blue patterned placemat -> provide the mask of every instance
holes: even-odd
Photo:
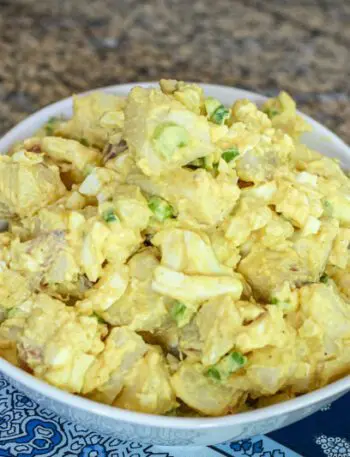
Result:
[[[43,408],[12,386],[0,375],[0,457],[34,457],[38,456],[53,457],[191,457],[199,456],[204,457],[326,457],[350,457],[350,394],[328,406],[316,414],[298,423],[265,436],[260,436],[235,442],[228,442],[213,446],[193,449],[159,448],[155,446],[126,441],[117,438],[105,437],[63,419],[52,412]]]

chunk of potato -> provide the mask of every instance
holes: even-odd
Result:
[[[217,383],[205,375],[205,368],[199,363],[193,363],[185,361],[180,366],[179,370],[171,377],[171,382],[177,397],[181,399],[187,405],[203,414],[210,416],[218,416],[226,414],[238,403],[242,395],[242,391],[235,386],[228,383],[227,384]]]
[[[132,371],[127,375],[124,387],[121,393],[114,402],[114,406],[136,411],[154,414],[163,414],[177,406],[175,394],[170,383],[170,376],[165,359],[160,348],[156,347],[152,347],[142,359],[137,363]]]

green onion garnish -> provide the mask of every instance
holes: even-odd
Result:
[[[219,371],[214,367],[210,367],[205,373],[206,376],[216,381],[221,381],[221,376]]]
[[[230,162],[238,156],[239,156],[239,152],[237,148],[235,146],[224,151],[222,155],[222,158],[228,163]]]
[[[114,222],[118,220],[118,218],[115,214],[113,210],[108,210],[103,213],[103,219],[108,223]]]
[[[161,198],[157,196],[153,196],[148,200],[148,205],[150,209],[153,213],[153,217],[160,222],[164,222],[163,221],[174,216],[174,211],[172,207],[168,202]]]
[[[220,381],[228,378],[231,374],[235,372],[241,368],[247,363],[247,359],[244,355],[239,352],[233,351],[224,357],[216,364],[210,367],[204,374],[217,381]]]
[[[273,108],[267,108],[265,111],[265,112],[270,119],[271,119],[280,113],[279,112],[277,109]]]
[[[323,273],[320,277],[320,282],[324,284],[328,284],[329,278],[327,274],[325,273]]]
[[[226,119],[228,119],[230,116],[230,111],[222,105],[220,105],[214,112],[209,119],[213,122],[220,125],[224,123]]]

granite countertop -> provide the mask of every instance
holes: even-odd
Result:
[[[329,127],[350,144],[350,2],[346,0],[164,0],[93,0],[90,5],[82,0],[0,0],[0,133],[4,132],[17,122],[41,107],[76,92],[107,85],[133,81],[154,80],[165,77],[231,85],[274,96],[281,88],[289,91],[297,101],[301,109]]]

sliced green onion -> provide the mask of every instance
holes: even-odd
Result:
[[[267,113],[267,116],[271,119],[280,113],[279,112],[277,109],[273,108],[266,108],[265,113],[266,115]]]
[[[323,273],[320,278],[320,282],[326,284],[328,284],[329,278],[327,274],[325,273]]]
[[[113,210],[108,210],[103,213],[103,218],[105,221],[105,222],[109,223],[113,222],[118,221],[118,217],[115,214]]]
[[[222,158],[228,163],[230,162],[238,156],[239,156],[239,152],[237,148],[235,146],[224,151],[222,155]]]
[[[232,365],[232,368],[237,368],[237,369],[242,367],[246,364],[247,360],[247,358],[242,354],[239,352],[235,351],[231,353],[230,352],[229,356],[231,360]]]
[[[219,371],[214,367],[210,367],[205,373],[205,377],[206,376],[216,381],[221,381],[221,376]]]
[[[222,105],[220,105],[214,112],[209,119],[213,122],[220,125],[224,123],[226,119],[228,119],[230,116],[230,111]]]
[[[148,202],[148,206],[153,213],[154,217],[160,222],[162,222],[165,220],[174,216],[174,211],[172,206],[165,200],[160,197],[156,196],[152,196],[149,200]]]
[[[213,379],[219,381],[227,379],[231,374],[237,371],[243,367],[247,363],[247,359],[244,355],[237,351],[233,351],[224,357],[216,364],[209,368],[205,374]]]
[[[274,296],[271,300],[271,304],[276,305],[278,305],[279,304],[279,300],[275,297]]]
[[[247,358],[237,351],[233,351],[226,356],[221,359],[221,361],[216,364],[216,368],[218,369],[220,373],[222,378],[226,378],[236,371],[243,367],[247,363]]]

